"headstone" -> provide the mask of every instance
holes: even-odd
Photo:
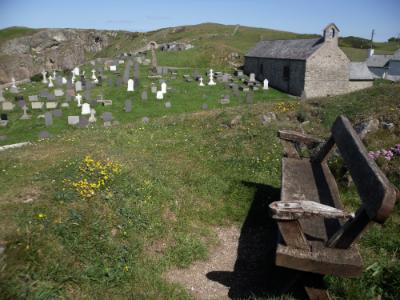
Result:
[[[26,102],[23,100],[19,100],[18,102],[18,106],[21,108],[25,107],[26,106]]]
[[[114,79],[110,78],[109,77],[108,82],[109,87],[113,87],[113,80]]]
[[[65,102],[61,104],[61,107],[64,108],[69,108],[69,103],[67,102]]]
[[[81,104],[82,96],[78,93],[76,97],[75,97],[77,102],[77,106],[80,107],[81,107]]]
[[[85,89],[89,91],[92,87],[92,82],[91,81],[87,81],[85,87]]]
[[[16,78],[12,77],[12,84],[10,88],[10,92],[15,94],[18,93],[19,93],[19,89],[17,88],[15,79]]]
[[[144,117],[143,116],[142,121],[144,124],[148,124],[150,120],[148,117]]]
[[[87,102],[90,102],[92,98],[91,96],[91,92],[90,90],[86,90],[84,94],[84,97]]]
[[[91,79],[94,80],[96,80],[97,79],[96,74],[95,76],[96,70],[94,69],[92,69],[91,73],[92,71],[92,74]]]
[[[162,82],[161,85],[161,92],[164,94],[168,93],[167,92],[167,86],[166,82]]]
[[[249,80],[249,82],[255,82],[256,81],[255,78],[255,73],[250,73]]]
[[[68,125],[75,125],[79,124],[79,118],[80,120],[79,116],[68,116]]]
[[[214,74],[212,69],[210,69],[209,74],[209,80],[208,85],[211,86],[216,85],[216,83],[214,81]]]
[[[75,84],[75,91],[78,92],[82,91],[82,82],[81,81],[77,81]]]
[[[24,120],[31,119],[31,115],[29,115],[27,114],[28,108],[29,107],[25,106],[21,109],[23,109],[23,115],[19,118],[22,120]]]
[[[102,82],[103,82],[102,76],[98,76],[97,80],[98,78],[98,82],[96,83],[98,86],[102,86]]]
[[[39,94],[40,97],[47,98],[49,94],[48,90],[46,89],[47,90],[42,90]]]
[[[230,103],[230,99],[228,98],[224,98],[219,101],[221,105],[225,105]]]
[[[60,97],[64,95],[64,93],[62,89],[56,89],[54,90],[54,94],[56,97]]]
[[[90,113],[90,104],[86,103],[83,103],[81,107],[81,115],[89,115]]]
[[[102,104],[104,106],[111,106],[112,104],[112,100],[100,99],[102,100],[97,100],[97,103]]]
[[[171,102],[166,102],[165,104],[165,108],[171,108],[172,104],[171,106]]]
[[[2,110],[5,111],[11,111],[13,110],[15,106],[12,102],[6,101],[1,103],[2,105]]]
[[[68,81],[67,80],[65,77],[62,77],[61,83],[64,85],[67,84]]]
[[[269,81],[268,83],[268,79],[264,79],[263,84],[263,88],[264,90],[268,90],[269,86],[268,88]]]
[[[44,105],[44,102],[32,102],[31,105],[32,109],[42,109]]]
[[[102,118],[104,122],[111,122],[113,120],[112,113],[110,112],[105,112],[102,114]]]
[[[29,96],[28,97],[29,101],[31,102],[38,101],[38,96],[36,95],[31,95]]]
[[[89,122],[88,118],[86,117],[80,117],[79,122],[79,127],[84,127],[88,126]]]
[[[91,110],[89,120],[88,118],[89,123],[95,123],[96,121],[96,116],[95,118],[96,110],[92,108]]]
[[[157,100],[161,100],[165,97],[162,96],[164,95],[162,91],[157,91],[156,98]]]
[[[200,77],[199,80],[200,81],[199,86],[203,87],[204,86],[205,86],[203,82],[203,77]]]
[[[157,88],[153,83],[151,87],[151,92],[155,94],[156,92],[157,94]]]
[[[49,139],[51,136],[49,132],[47,131],[41,131],[39,134],[39,139]]]
[[[128,100],[125,101],[124,111],[127,112],[131,112],[132,108],[132,101],[128,99]]]
[[[58,104],[57,102],[46,102],[46,109],[53,109],[57,108]]]
[[[134,79],[136,86],[139,86],[139,76],[140,68],[138,63],[136,62],[134,66]]]
[[[147,91],[143,91],[141,94],[141,97],[142,101],[147,101],[148,100],[148,96]]]
[[[129,92],[134,91],[134,80],[130,79],[128,80],[128,84],[127,91]]]
[[[110,65],[109,69],[111,69],[109,70],[115,72],[117,70],[116,65]]]
[[[127,85],[130,75],[130,70],[132,63],[132,61],[128,61],[128,62],[125,66],[124,70],[123,79],[124,83],[126,83]]]
[[[47,75],[47,72],[43,70],[42,73],[42,78],[43,76],[42,83],[47,84],[48,83],[46,75]]]
[[[74,72],[72,73],[76,76],[80,76],[80,71],[79,67],[75,67],[72,72]]]
[[[223,74],[222,79],[222,81],[226,83],[227,82],[229,81],[229,74]]]
[[[46,127],[53,125],[53,116],[51,112],[46,112],[45,115],[45,123]]]
[[[58,117],[56,118],[62,117],[62,110],[60,109],[56,109],[52,111],[53,117]]]
[[[48,80],[49,79],[48,87],[50,88],[54,87],[53,79],[52,76],[49,76]]]

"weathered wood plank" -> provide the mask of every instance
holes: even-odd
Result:
[[[280,231],[280,233],[286,245],[296,248],[308,250],[310,250],[310,247],[304,234],[299,222],[295,220],[289,220],[291,221],[284,220],[278,222],[278,226]]]
[[[283,144],[284,153],[284,157],[295,158],[300,159],[300,156],[294,144],[291,142],[285,140],[281,140],[282,146]]]
[[[290,130],[279,130],[278,133],[278,137],[282,139],[282,140],[286,140],[291,142],[295,142],[302,143],[308,146],[315,146],[319,144],[325,142],[322,140],[314,137],[310,135],[305,134]]]
[[[367,151],[347,118],[343,116],[339,116],[336,120],[332,128],[332,134],[354,182],[356,186],[366,212],[371,219],[382,224],[387,219],[394,208],[396,200],[396,190],[376,164],[374,160],[369,157]]]
[[[329,138],[323,145],[319,151],[316,155],[311,157],[311,161],[314,163],[320,163],[327,159],[333,148],[335,144],[335,142],[332,135]]]
[[[345,277],[355,277],[361,275],[363,270],[362,260],[357,248],[354,245],[347,249],[326,248],[323,242],[313,241],[309,241],[312,251],[286,246],[279,243],[276,252],[276,265],[302,271],[328,275],[333,275]]]

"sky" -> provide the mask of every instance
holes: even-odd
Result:
[[[35,28],[75,28],[116,29],[134,31],[147,31],[166,27],[197,24],[205,22],[214,22],[224,24],[234,24],[275,29],[301,33],[320,33],[327,23],[333,22],[340,28],[342,37],[351,35],[370,38],[372,29],[376,30],[374,41],[385,41],[391,37],[400,35],[400,0],[273,0],[165,0],[141,1],[133,0],[70,0],[66,1],[56,0],[0,0],[0,29],[12,26],[23,26]]]

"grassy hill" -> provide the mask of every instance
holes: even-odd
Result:
[[[0,45],[4,42],[8,40],[24,36],[28,36],[33,34],[39,31],[39,29],[35,29],[24,27],[8,27],[10,28],[5,28],[0,30]]]

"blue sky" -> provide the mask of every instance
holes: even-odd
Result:
[[[322,28],[330,22],[335,22],[341,30],[341,36],[354,35],[369,38],[372,28],[376,32],[375,41],[383,41],[392,36],[400,35],[400,0],[339,0],[335,1],[317,0],[222,0],[181,0],[150,1],[124,0],[69,0],[65,1],[57,0],[0,0],[0,28],[15,26],[25,26],[37,28],[48,27],[56,27],[110,29],[118,29],[134,31],[146,31],[171,26],[197,24],[204,22],[216,22],[226,24],[237,24],[284,30],[302,33],[320,33]]]

